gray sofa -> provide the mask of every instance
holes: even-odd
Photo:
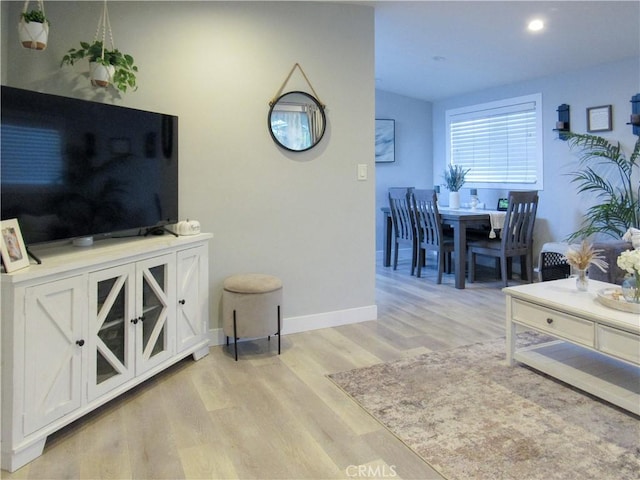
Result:
[[[626,272],[617,266],[617,259],[621,252],[633,249],[632,243],[620,240],[618,241],[610,241],[594,242],[592,247],[596,250],[602,250],[601,254],[609,266],[606,272],[602,272],[598,267],[592,266],[589,269],[589,278],[618,285],[621,284],[625,276]]]

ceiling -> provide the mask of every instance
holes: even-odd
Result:
[[[376,87],[381,90],[431,101],[466,93],[607,63],[634,56],[640,57],[640,1],[479,1],[399,1],[387,0],[360,2],[375,7],[375,37]],[[545,29],[534,34],[527,30],[527,25],[534,17],[545,21]],[[640,71],[638,81],[640,89]]]

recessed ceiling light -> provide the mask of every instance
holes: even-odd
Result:
[[[538,19],[533,19],[535,20],[530,21],[528,25],[528,29],[531,31],[539,31],[543,29],[544,27],[544,23],[542,20]]]

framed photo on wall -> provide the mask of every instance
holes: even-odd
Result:
[[[597,132],[612,131],[612,105],[604,105],[606,106],[591,107],[587,109],[587,132]]]
[[[0,222],[0,249],[2,261],[7,273],[29,266],[29,260],[17,219],[9,219]]]
[[[395,161],[395,120],[391,119],[376,119],[375,140],[375,163],[389,163]]]

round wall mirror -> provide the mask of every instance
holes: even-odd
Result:
[[[281,95],[271,106],[268,116],[268,127],[273,140],[282,147],[288,150],[298,152],[309,150],[319,143],[325,133],[326,123],[324,108],[316,98],[305,92],[293,91]]]

